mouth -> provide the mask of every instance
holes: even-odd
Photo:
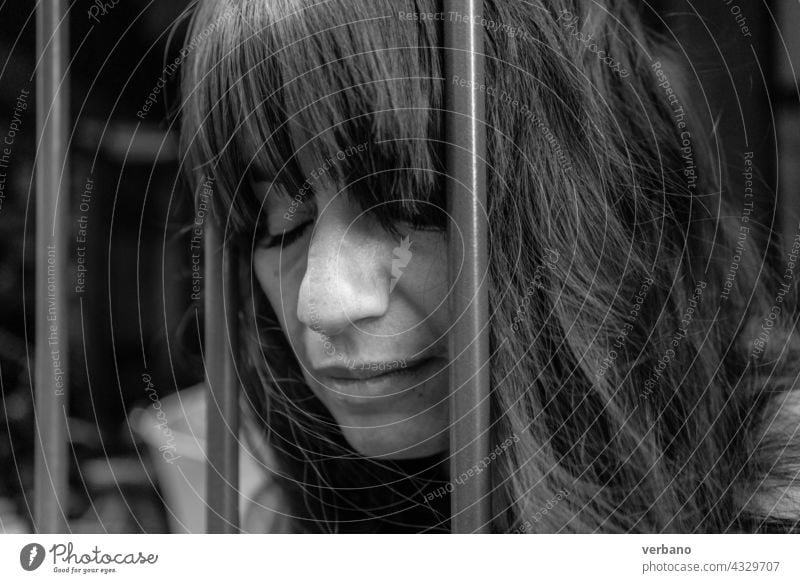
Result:
[[[401,359],[393,361],[373,363],[362,363],[354,362],[348,363],[346,368],[341,366],[316,369],[322,376],[321,380],[324,386],[336,392],[342,397],[383,397],[395,395],[421,386],[446,370],[447,361],[439,357],[428,357],[412,361]]]
[[[356,381],[367,380],[416,370],[433,360],[442,360],[432,356],[427,356],[416,359],[399,358],[394,360],[373,362],[350,360],[341,361],[341,364],[312,368],[313,373],[318,376],[336,381]]]

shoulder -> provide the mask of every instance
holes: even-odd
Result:
[[[255,492],[242,498],[242,519],[241,526],[243,532],[261,534],[267,533],[272,534],[286,534],[294,532],[289,509],[289,505],[283,490],[274,479],[265,478]]]
[[[277,467],[276,456],[265,435],[250,416],[244,415],[239,432],[242,438],[240,462],[241,524],[243,532],[256,533],[287,534],[292,532],[293,524],[291,517],[289,500],[275,472]]]
[[[744,508],[751,516],[759,517],[766,521],[780,520],[797,522],[800,527],[800,386],[774,396],[767,416],[761,421],[762,427],[758,433],[760,442],[756,446],[760,460],[755,461],[762,471],[757,474],[754,492]]]

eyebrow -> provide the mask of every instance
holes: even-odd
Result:
[[[275,203],[279,200],[288,201],[297,201],[297,206],[317,203],[316,199],[317,193],[312,183],[309,183],[309,188],[303,188],[303,185],[290,185],[286,182],[273,178],[266,177],[263,179],[254,179],[250,186],[262,183],[267,185],[266,189],[260,189],[252,194],[262,205],[266,214],[269,215],[269,211],[271,203]],[[271,198],[267,197],[267,193],[273,186],[276,187],[273,192],[275,193]]]

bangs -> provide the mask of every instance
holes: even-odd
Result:
[[[237,233],[251,233],[259,219],[262,205],[250,185],[253,180],[274,182],[287,187],[279,189],[292,197],[311,177],[305,176],[295,155],[300,151],[354,200],[390,230],[396,221],[435,216],[439,224],[445,215],[442,79],[438,24],[428,21],[420,22],[401,16],[412,12],[437,11],[437,2],[418,2],[334,0],[314,4],[311,0],[227,0],[202,3],[193,17],[188,38],[202,39],[188,56],[183,79],[182,139],[191,177],[210,175],[216,179],[215,212]]]

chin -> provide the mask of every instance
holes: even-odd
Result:
[[[447,451],[449,447],[448,431],[445,427],[441,432],[432,431],[428,428],[411,428],[402,423],[389,428],[385,427],[358,429],[351,424],[343,430],[343,435],[351,447],[358,453],[366,457],[399,460],[427,457]]]

